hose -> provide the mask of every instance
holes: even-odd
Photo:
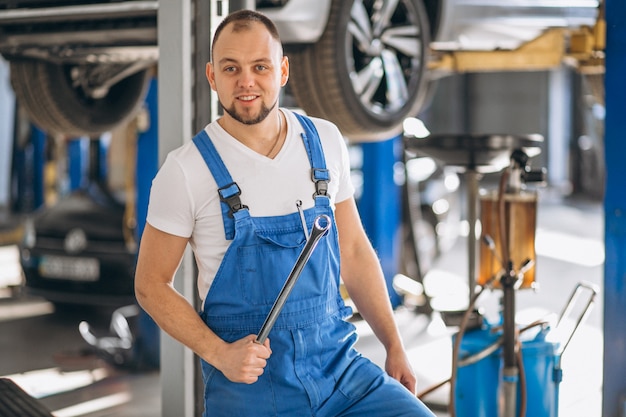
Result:
[[[476,301],[485,289],[485,286],[480,286],[479,289],[470,301],[469,305],[462,318],[453,348],[452,357],[452,365],[450,381],[450,385],[449,404],[448,411],[451,417],[456,417],[455,392],[458,367],[458,355],[462,338],[465,332],[470,315],[473,310]]]
[[[450,417],[456,417],[456,411],[454,397],[456,374],[459,367],[468,366],[478,362],[487,357],[498,349],[502,343],[503,337],[498,338],[495,342],[489,345],[480,351],[472,354],[462,359],[458,359],[458,350],[460,350],[460,341],[457,348],[457,341],[461,339],[457,336],[453,350],[453,369],[450,378],[429,387],[416,395],[420,399],[449,383],[451,392],[449,409]],[[522,362],[523,358],[521,344],[518,337],[518,348],[516,353],[518,361],[520,384],[521,387],[520,392],[521,401],[520,408],[520,417],[525,416],[527,405],[526,377],[524,367]],[[543,320],[536,320],[519,330],[519,335],[537,326],[543,326],[549,323]],[[484,287],[482,287],[476,297],[476,299]],[[460,326],[459,335],[462,335]],[[462,319],[461,327],[464,324]]]
[[[503,263],[502,267],[506,270],[511,260],[508,245],[506,222],[506,212],[505,199],[506,185],[509,175],[509,171],[505,170],[502,174],[500,180],[498,192],[498,205],[499,235],[501,247],[501,259]]]
[[[526,380],[525,369],[523,363],[522,345],[518,335],[516,338],[517,342],[516,345],[517,366],[519,371],[518,376],[519,374],[520,400],[519,417],[526,417],[527,401],[527,393]]]

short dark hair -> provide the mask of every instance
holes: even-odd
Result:
[[[228,24],[232,23],[234,24],[233,31],[236,32],[250,28],[250,24],[256,22],[263,24],[274,39],[280,43],[281,41],[277,28],[273,21],[263,14],[254,10],[242,9],[231,13],[222,20],[216,29],[211,46],[211,60],[213,60],[213,52],[216,42],[224,29]]]

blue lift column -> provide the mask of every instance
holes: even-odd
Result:
[[[44,204],[44,172],[46,141],[47,137],[44,131],[31,124],[30,141],[25,147],[18,149],[14,149],[14,157],[13,161],[15,173],[17,180],[17,200],[15,206],[15,211],[21,213],[28,213],[33,211],[40,207]]]
[[[69,183],[69,190],[72,191],[76,190],[86,185],[88,180],[89,162],[89,155],[90,137],[80,137],[68,141],[67,146],[68,169]]]
[[[605,135],[606,184],[605,191],[605,254],[604,287],[604,339],[603,394],[602,417],[626,417],[626,326],[624,322],[626,315],[626,192],[626,118],[624,118],[626,91],[626,17],[626,2],[622,0],[605,0],[605,6],[607,29],[605,87],[605,102],[606,108]]]
[[[154,77],[150,83],[149,89],[145,101],[145,105],[149,115],[149,125],[148,129],[138,135],[137,142],[136,179],[137,206],[136,210],[137,222],[137,238],[140,239],[144,229],[147,213],[150,189],[152,181],[158,170],[158,106],[157,81]]]
[[[383,269],[391,302],[394,308],[401,304],[402,300],[398,293],[393,289],[392,283],[398,269],[400,249],[401,190],[400,186],[395,179],[399,164],[402,160],[403,145],[400,136],[385,141],[362,144],[363,158],[362,172],[363,176],[363,191],[359,203],[359,210],[364,227],[379,257]]]
[[[152,78],[145,101],[145,105],[148,112],[149,126],[147,130],[139,134],[137,139],[136,178],[136,231],[137,241],[140,242],[146,221],[151,183],[158,170],[158,151],[159,147],[158,132],[158,85],[157,78]],[[160,332],[155,322],[150,318],[148,314],[141,310],[139,318],[139,332],[137,346],[139,360],[154,367],[158,366],[160,361]]]

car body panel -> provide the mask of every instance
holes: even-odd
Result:
[[[600,1],[596,0],[450,0],[441,2],[441,17],[437,31],[432,40],[431,45],[433,49],[441,51],[474,50],[486,51],[495,50],[513,50],[538,37],[547,30],[553,28],[577,28],[583,26],[593,27],[598,17]]]
[[[84,2],[80,5],[75,2],[61,1],[53,3],[39,3],[41,7],[31,8],[18,6],[28,6],[29,2],[0,1],[0,53],[10,57],[14,55],[60,62],[127,62],[133,60],[147,60],[154,63],[158,58],[157,35],[156,23],[158,6],[158,1],[131,1],[121,2]],[[110,51],[117,51],[114,55]]]
[[[316,42],[322,36],[330,12],[331,0],[318,0],[314,1],[298,0],[290,0],[282,8],[259,8],[258,10],[265,14],[274,21],[278,29],[282,41],[287,44],[310,43]]]

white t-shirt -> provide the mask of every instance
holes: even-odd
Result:
[[[196,146],[191,141],[169,153],[152,183],[147,218],[147,222],[154,227],[167,233],[183,237],[188,237],[198,266],[198,292],[203,302],[230,242],[226,240],[219,197],[215,180]],[[303,210],[312,207],[315,187],[311,178],[310,163],[301,136],[304,129],[293,113],[286,109],[281,109],[286,116],[287,134],[283,147],[275,158],[271,159],[257,153],[232,137],[216,121],[204,127],[233,179],[241,190],[241,202],[249,207],[251,216],[276,216],[297,212],[296,201],[301,199]],[[350,179],[350,163],[346,144],[337,127],[326,120],[311,118],[318,130],[331,180],[328,184],[332,207],[352,196],[355,191]]]

